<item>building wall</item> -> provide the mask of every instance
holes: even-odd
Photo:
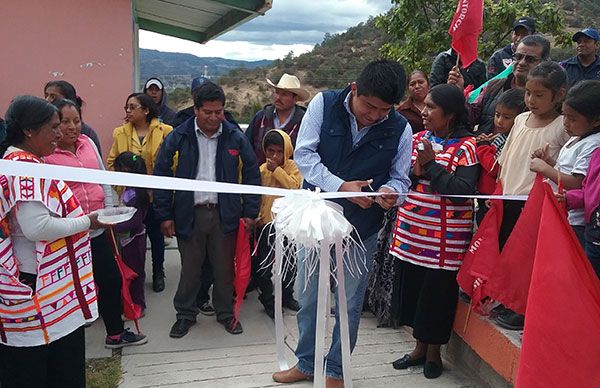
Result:
[[[1,20],[0,25],[0,49],[2,53],[0,64],[0,117],[4,115],[11,100],[15,95],[28,94],[43,97],[43,87],[47,81],[63,79],[76,86],[78,95],[84,100],[83,120],[93,127],[101,138],[104,158],[108,153],[112,139],[112,130],[121,123],[124,116],[123,108],[127,95],[131,93],[133,86],[133,20],[130,0],[75,1],[71,0],[1,0],[0,5]]]

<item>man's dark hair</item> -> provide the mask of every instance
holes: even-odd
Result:
[[[199,108],[203,106],[205,102],[212,101],[220,101],[224,106],[226,100],[224,92],[222,88],[214,83],[209,81],[205,81],[204,83],[197,87],[194,91],[194,107]]]
[[[284,140],[280,133],[278,133],[278,132],[273,130],[268,132],[265,136],[263,142],[265,151],[269,145],[275,145],[279,146],[284,147]]]
[[[504,92],[499,96],[498,101],[496,106],[503,106],[511,110],[516,110],[519,114],[525,111],[526,107],[524,99],[525,93],[524,89],[517,88],[513,88],[508,90]]]
[[[547,39],[540,35],[536,34],[532,34],[525,37],[518,43],[527,46],[537,46],[542,48],[542,60],[548,60],[550,53],[550,43]]]
[[[401,64],[395,61],[381,59],[369,63],[361,72],[356,82],[357,88],[357,95],[374,96],[389,104],[396,104],[400,102],[404,96],[406,85],[406,74],[404,69]]]

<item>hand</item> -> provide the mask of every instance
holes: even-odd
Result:
[[[492,200],[488,199],[487,201],[486,199],[484,203],[485,205],[490,210],[493,205],[493,204]]]
[[[413,164],[413,169],[412,171],[413,175],[414,175],[418,177],[424,176],[424,174],[423,167],[416,161],[414,165]]]
[[[175,224],[173,220],[166,220],[161,223],[160,228],[162,234],[167,237],[173,237],[175,234]]]
[[[266,161],[266,166],[269,171],[273,172],[278,166],[278,165],[273,159],[267,158]]]
[[[106,229],[111,227],[111,225],[98,221],[98,214],[97,212],[93,212],[87,215],[90,221],[90,225],[89,229],[92,230],[102,229]]]
[[[555,163],[550,154],[549,149],[549,143],[546,143],[543,147],[536,150],[535,150],[531,156],[532,159],[537,158],[541,159],[542,160],[551,166],[553,166]]]
[[[387,187],[382,187],[377,191],[381,193],[387,193],[375,198],[375,202],[379,204],[382,208],[387,210],[395,205],[397,201],[398,197],[398,193],[391,189]]]
[[[361,192],[363,187],[368,187],[372,182],[372,180],[364,181],[355,181],[344,182],[337,191],[344,192]],[[359,206],[364,209],[370,208],[374,201],[371,197],[352,197],[347,199],[349,201]]]
[[[418,153],[416,162],[423,166],[429,162],[433,160],[435,160],[435,153],[433,149],[432,145],[430,141],[426,139],[421,139],[421,143],[423,144],[423,150],[417,150]]]
[[[459,89],[464,90],[464,79],[460,71],[460,69],[456,66],[454,66],[449,73],[447,81],[448,84],[456,85]]]
[[[486,142],[490,142],[496,138],[497,136],[497,134],[489,133],[491,134],[482,134],[477,136],[476,139],[476,143]]]
[[[252,232],[253,228],[255,224],[255,220],[252,218],[245,217],[241,219],[244,224],[244,229],[248,232]]]
[[[566,203],[566,197],[565,192],[560,193],[556,192],[554,194],[558,201],[558,202],[562,203]]]
[[[545,161],[539,158],[533,158],[530,164],[530,171],[535,172],[542,173],[549,167],[550,167]]]

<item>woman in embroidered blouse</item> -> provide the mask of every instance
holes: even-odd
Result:
[[[96,212],[85,215],[78,201],[65,183],[59,180],[4,176],[0,175],[0,381],[1,387],[85,387],[85,345],[83,324],[97,319],[96,295],[91,262],[88,229],[98,229],[108,226],[98,221]],[[61,139],[60,122],[57,109],[46,101],[33,96],[21,96],[14,99],[6,113],[7,137],[0,146],[0,153],[4,159],[34,163],[43,163],[41,158],[52,153]]]
[[[104,229],[90,230],[92,260],[95,280],[98,290],[98,307],[106,329],[105,348],[118,348],[126,346],[143,344],[147,342],[146,336],[134,333],[124,327],[124,323],[122,319],[121,294],[121,275],[117,266],[111,246],[110,238]],[[51,164],[104,170],[104,166],[99,153],[92,140],[81,132],[81,119],[79,106],[74,102],[69,100],[59,99],[52,102],[57,107],[61,122],[60,127],[62,135],[57,147],[53,153],[45,158],[46,163]],[[86,214],[113,205],[112,190],[110,186],[91,183],[75,182],[67,182],[70,188],[78,199],[82,208]]]
[[[442,84],[431,89],[425,100],[423,119],[425,130],[413,136],[412,192],[399,208],[390,253],[401,260],[400,323],[413,327],[416,345],[413,351],[393,363],[394,368],[403,369],[415,365],[425,364],[424,375],[428,378],[437,378],[443,370],[439,347],[449,340],[457,301],[458,289],[456,275],[471,238],[473,208],[471,200],[462,198],[444,198],[439,195],[469,195],[475,192],[480,169],[477,161],[475,137],[466,129],[467,115],[463,93],[452,85]]]
[[[151,97],[143,93],[132,93],[126,100],[125,108],[126,122],[121,126],[114,129],[113,136],[113,143],[107,159],[107,166],[109,170],[114,170],[114,162],[117,156],[124,152],[129,151],[141,156],[145,160],[148,174],[153,175],[154,163],[161,145],[165,137],[172,131],[172,127],[161,122],[158,117],[159,111]],[[145,221],[146,230],[150,241],[151,247],[153,274],[153,291],[162,292],[165,286],[164,277],[164,237],[160,230],[160,224],[156,219],[152,206],[149,206]]]

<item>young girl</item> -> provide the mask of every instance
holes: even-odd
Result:
[[[138,274],[137,278],[133,280],[130,286],[130,292],[134,303],[141,306],[143,310],[146,308],[144,291],[145,275],[146,239],[146,232],[144,221],[149,205],[149,196],[147,190],[143,188],[126,187],[123,191],[120,198],[120,202],[125,206],[135,207],[137,210],[133,217],[129,220],[118,224],[114,227],[115,232],[126,235],[120,239],[120,243],[122,250],[123,261],[134,271]],[[126,151],[118,155],[114,162],[114,167],[116,171],[134,173],[146,175],[146,165],[144,159],[130,151]]]
[[[509,195],[528,195],[533,185],[536,174],[526,168],[531,162],[531,155],[540,148],[545,147],[548,157],[556,158],[561,148],[568,140],[569,136],[564,129],[562,117],[558,112],[566,91],[567,83],[567,77],[564,69],[554,62],[547,61],[541,63],[530,71],[527,79],[525,93],[525,103],[529,111],[518,115],[501,154],[498,160],[500,166],[499,180],[502,186],[502,193]],[[524,201],[514,201],[504,200],[503,205],[503,217],[499,237],[499,245],[502,249],[514,227],[524,205]],[[497,319],[497,323],[504,328],[518,330],[523,328],[523,317],[507,309]]]
[[[530,166],[531,171],[539,172],[556,184],[560,180],[566,190],[581,189],[583,180],[586,175],[592,154],[600,145],[600,108],[598,104],[600,93],[598,89],[598,81],[587,81],[575,85],[568,93],[563,104],[564,120],[564,125],[568,134],[572,136],[561,150],[555,162],[546,151],[546,147],[536,150]],[[568,219],[581,244],[585,246],[584,232],[586,221],[584,208],[569,209]]]
[[[495,190],[497,177],[500,167],[498,163],[498,159],[503,149],[509,134],[513,126],[516,116],[523,112],[526,108],[524,98],[525,92],[521,89],[514,88],[504,92],[499,97],[495,112],[494,123],[494,132],[490,134],[484,134],[477,136],[477,156],[482,168],[478,183],[478,192],[481,194],[493,194]],[[483,201],[479,201],[480,206],[476,216],[477,223],[479,224],[487,212],[488,208],[484,205]]]

